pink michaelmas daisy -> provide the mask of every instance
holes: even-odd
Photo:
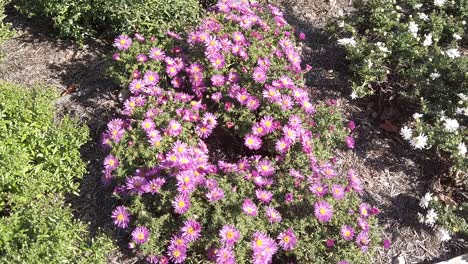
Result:
[[[275,173],[275,169],[270,161],[266,159],[262,159],[256,166],[257,170],[261,176],[267,177],[272,175]]]
[[[148,193],[154,194],[159,193],[159,192],[162,186],[165,184],[166,180],[163,178],[155,178],[157,179],[152,179],[148,181],[148,182],[143,188],[147,194]]]
[[[186,195],[178,195],[174,200],[172,203],[172,205],[174,208],[176,213],[181,214],[183,214],[189,210],[190,206],[191,206],[190,201]]]
[[[281,154],[282,154],[286,153],[289,149],[291,145],[291,142],[285,138],[281,138],[283,139],[278,140],[275,145],[275,149]]]
[[[246,102],[246,105],[248,109],[252,111],[256,110],[260,106],[260,102],[259,99],[254,96],[249,96]]]
[[[225,81],[225,79],[223,75],[213,75],[211,78],[212,85],[218,87],[220,87],[224,85]]]
[[[143,187],[144,186],[147,184],[147,180],[145,178],[138,176],[133,176],[135,177],[131,177],[127,178],[126,183],[127,190],[128,190],[132,193],[141,195],[141,194],[145,193],[145,191]]]
[[[314,213],[319,222],[326,222],[330,221],[333,215],[333,210],[331,206],[328,202],[322,200],[315,203],[314,208]]]
[[[365,203],[361,203],[359,206],[359,212],[361,217],[365,219],[369,218],[371,214],[370,215],[371,207],[370,205]]]
[[[216,263],[219,264],[235,264],[236,262],[234,253],[232,249],[230,248],[223,247],[223,248],[218,249],[216,253]]]
[[[147,227],[143,226],[138,226],[140,227],[135,228],[131,234],[133,241],[138,244],[142,244],[146,243],[149,239],[150,233]]]
[[[265,83],[266,79],[267,79],[267,75],[265,69],[261,67],[257,67],[254,69],[253,76],[252,75],[253,79],[256,83]]]
[[[149,57],[154,60],[164,60],[165,58],[165,53],[161,49],[153,47],[153,48],[150,49],[149,53]]]
[[[120,50],[128,50],[132,44],[132,39],[127,35],[121,35],[117,37],[114,42],[114,46],[118,48]]]
[[[168,249],[168,253],[169,257],[172,261],[172,262],[177,264],[182,263],[185,261],[186,257],[186,247],[178,246],[170,246]]]
[[[345,196],[345,191],[343,186],[339,185],[333,185],[331,188],[331,192],[333,196],[336,200],[340,200],[344,198]]]
[[[111,154],[109,154],[104,160],[104,166],[105,170],[112,171],[116,169],[119,165],[119,161],[116,157]]]
[[[233,225],[225,225],[220,231],[220,236],[221,240],[224,244],[228,246],[232,246],[237,242],[240,240],[240,231],[236,229]]]
[[[154,71],[147,71],[144,76],[145,83],[148,85],[154,85],[158,83],[160,79],[160,77],[158,73]]]
[[[369,242],[370,244],[369,233],[366,231],[362,231],[357,235],[356,239],[356,242],[359,247],[360,247],[363,252],[366,252],[368,248]]]
[[[169,123],[167,130],[168,135],[173,136],[179,136],[182,131],[182,126],[179,122],[175,120],[170,120]]]
[[[282,221],[282,219],[281,215],[277,210],[270,206],[265,209],[267,217],[270,223],[278,223]]]
[[[260,190],[256,190],[255,192],[257,199],[258,199],[262,202],[266,204],[270,203],[273,197],[273,193],[269,191],[258,189]]]
[[[212,188],[206,195],[207,198],[210,203],[215,202],[224,198],[225,196],[224,190],[218,187],[214,188]]]
[[[256,150],[260,149],[262,144],[262,140],[257,136],[253,135],[246,135],[245,138],[245,146],[250,149],[252,150]]]
[[[192,242],[198,239],[201,235],[201,228],[202,228],[200,223],[194,220],[191,219],[184,222],[184,225],[181,231],[182,231],[182,235],[188,242]]]
[[[130,221],[130,214],[126,207],[124,206],[117,206],[112,213],[112,217],[114,224],[115,225],[120,228],[127,228]]]
[[[293,250],[297,244],[297,239],[294,232],[292,228],[290,228],[285,231],[279,234],[277,238],[277,239],[279,242],[280,247],[284,250],[287,251]]]
[[[141,126],[145,132],[148,132],[154,130],[155,126],[155,124],[152,119],[144,119],[141,124]]]
[[[210,57],[210,62],[213,67],[218,70],[224,68],[225,66],[225,59],[223,55],[219,54],[214,54],[214,55]]]
[[[364,231],[368,231],[370,227],[369,223],[364,219],[360,217],[357,220],[358,226]]]
[[[254,217],[258,215],[258,210],[256,205],[249,199],[245,199],[242,206],[243,212],[247,215],[252,216]]]
[[[138,56],[137,54],[136,61],[139,63],[145,63],[148,59],[148,57],[147,56],[143,54],[139,54]]]
[[[325,195],[328,191],[328,190],[327,186],[318,182],[313,184],[312,184],[309,189],[312,193],[318,197],[321,197]]]
[[[347,136],[345,140],[346,144],[349,149],[354,149],[355,145],[355,142],[352,136]]]
[[[354,237],[355,232],[353,228],[349,226],[346,225],[342,226],[342,227],[340,232],[343,239],[348,241],[353,239]]]
[[[145,84],[144,84],[143,80],[139,79],[133,79],[129,86],[130,93],[131,92],[135,95],[139,95],[144,88],[145,88]]]
[[[260,123],[257,123],[253,125],[252,130],[252,134],[257,136],[261,136],[260,137],[265,135],[266,134],[266,130],[265,129]]]

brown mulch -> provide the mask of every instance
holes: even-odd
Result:
[[[342,151],[336,154],[342,161],[343,167],[352,167],[364,179],[366,192],[364,198],[369,202],[380,207],[382,211],[379,217],[385,237],[392,240],[394,246],[388,251],[380,250],[374,263],[391,263],[393,258],[400,255],[404,256],[407,263],[431,263],[449,258],[462,252],[457,251],[450,245],[440,243],[432,231],[419,224],[416,217],[419,207],[419,197],[423,195],[431,184],[438,171],[438,166],[414,151],[394,133],[388,133],[378,128],[380,122],[375,120],[375,110],[357,102],[349,100],[349,79],[347,75],[344,51],[335,45],[323,28],[327,19],[345,12],[350,9],[350,0],[280,0],[290,22],[308,35],[307,42],[303,49],[304,60],[314,68],[308,77],[308,84],[319,98],[338,98],[345,111],[359,125],[354,133],[357,139],[355,151]],[[77,88],[74,93],[62,97],[57,104],[60,109],[77,117],[90,127],[92,140],[82,148],[83,158],[89,163],[88,173],[81,182],[80,197],[69,198],[78,218],[90,224],[90,232],[113,230],[109,216],[114,204],[110,189],[102,186],[99,179],[101,175],[101,162],[105,154],[99,150],[99,137],[118,105],[116,85],[105,76],[105,57],[107,44],[98,41],[81,47],[68,41],[56,40],[50,21],[38,19],[28,19],[10,10],[7,21],[12,23],[18,35],[5,43],[1,50],[5,55],[0,64],[0,79],[28,85],[39,83],[55,87],[62,91],[75,84]],[[136,263],[136,257],[122,250],[110,255],[109,263]]]

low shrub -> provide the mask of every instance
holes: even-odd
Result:
[[[187,26],[196,24],[200,18],[203,11],[196,0],[169,0],[165,1],[157,0],[147,0],[143,1],[139,0],[112,0],[108,1],[98,0],[93,1],[87,0],[18,0],[15,5],[21,12],[30,16],[38,15],[48,17],[52,19],[54,26],[58,28],[62,36],[75,39],[81,41],[97,36],[102,33],[113,34],[117,32],[128,32],[133,31],[161,37],[168,31],[180,30]]]
[[[462,234],[466,236],[468,235],[468,224],[466,216],[468,213],[468,203],[465,203],[458,205],[452,200],[444,195],[442,195],[442,200],[438,195],[434,195],[428,191],[421,199],[419,204],[424,213],[418,213],[418,218],[419,222],[433,229],[437,233],[438,237],[442,242],[449,241],[452,237],[453,234]]]
[[[100,236],[96,245],[92,245],[84,224],[74,220],[71,209],[64,204],[63,194],[77,193],[79,185],[78,181],[86,171],[86,167],[80,157],[79,149],[88,139],[88,129],[67,117],[59,121],[54,121],[53,101],[58,95],[53,89],[38,87],[28,89],[7,83],[0,83],[0,173],[2,177],[0,184],[0,262],[7,263],[58,263],[66,261],[76,263],[89,259],[95,262],[102,262],[108,249],[111,245],[110,241]],[[102,245],[102,252],[96,249]]]
[[[468,64],[466,35],[467,31],[468,6],[466,1],[447,1],[443,0],[429,1],[401,0],[386,1],[371,0],[367,1],[354,1],[354,11],[348,16],[341,18],[330,27],[338,39],[338,43],[346,49],[350,67],[353,77],[353,88],[352,99],[375,93],[405,104],[407,109],[415,109],[417,118],[408,121],[407,126],[402,129],[402,135],[417,149],[427,149],[431,147],[451,156],[456,169],[464,171],[467,167],[466,144],[468,144],[467,123],[468,109],[467,96]]]
[[[361,202],[359,194],[362,190],[360,180],[353,171],[336,171],[334,153],[338,146],[354,147],[354,141],[348,135],[354,124],[347,126],[335,101],[313,102],[304,81],[300,58],[300,47],[295,44],[294,31],[286,22],[281,11],[273,5],[221,0],[197,28],[187,34],[172,34],[172,40],[161,42],[145,39],[138,35],[133,38],[123,34],[116,39],[115,45],[120,51],[113,56],[115,63],[110,73],[129,89],[129,98],[124,101],[121,118],[112,120],[103,136],[102,146],[111,150],[104,162],[104,184],[115,184],[115,194],[123,204],[115,208],[112,217],[116,226],[126,231],[130,239],[129,246],[146,254],[148,263],[199,263],[207,261],[219,263],[286,263],[291,260],[300,263],[328,263],[369,262],[380,240],[376,226],[378,209]],[[225,146],[231,146],[231,152],[225,152]]]

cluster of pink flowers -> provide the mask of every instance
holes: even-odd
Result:
[[[206,229],[214,229],[193,213],[201,203],[218,208],[233,197],[231,193],[242,194],[236,205],[243,218],[249,221],[262,221],[276,228],[272,234],[266,231],[244,232],[235,219],[216,227],[216,239],[208,258],[217,263],[236,263],[235,248],[249,240],[253,263],[270,264],[278,251],[292,251],[297,247],[302,235],[294,233],[287,207],[306,198],[312,200],[310,220],[325,227],[335,221],[337,204],[346,202],[347,197],[362,192],[362,183],[351,169],[347,179],[338,180],[339,174],[334,168],[333,162],[319,163],[314,152],[314,143],[321,135],[314,130],[315,123],[312,119],[316,111],[309,94],[301,82],[301,76],[308,68],[302,70],[299,50],[292,39],[282,12],[274,6],[228,0],[220,0],[208,18],[185,39],[171,31],[170,37],[190,44],[186,48],[196,53],[202,51],[204,57],[196,60],[184,53],[180,45],[167,52],[155,46],[137,55],[136,62],[141,70],[132,70],[129,85],[130,97],[125,100],[122,112],[125,118],[111,120],[101,142],[106,148],[117,149],[104,159],[104,182],[109,183],[113,178],[122,177],[114,192],[120,196],[145,198],[159,195],[158,199],[169,199],[163,211],[181,225],[176,231],[171,227],[171,238],[159,255],[148,255],[148,263],[182,263],[189,259],[191,246],[201,240]],[[213,158],[206,142],[218,135],[218,127],[225,125],[229,130],[235,126],[235,136],[240,137],[250,153],[268,153],[261,155],[241,156],[238,162],[224,162]],[[371,243],[369,218],[378,213],[378,209],[362,204],[354,210],[360,212],[355,222],[345,223],[334,232],[346,242],[353,241],[365,252]],[[112,214],[113,223],[120,228],[129,228],[131,219],[137,219],[138,215],[128,207],[118,206]],[[144,36],[135,34],[136,44],[127,35],[116,38],[115,45],[124,55],[131,47],[146,43]],[[130,233],[134,244],[151,243],[151,230],[146,226],[138,226]],[[304,168],[293,169],[283,162],[288,153],[306,160]],[[126,158],[120,146],[129,151],[137,149],[149,150],[146,156]],[[250,185],[250,189],[237,192],[235,184],[226,189],[224,179]],[[117,169],[123,164],[137,167],[133,173]],[[254,53],[264,47],[269,51],[259,57]],[[336,239],[328,238],[327,247],[333,247]],[[351,149],[355,145],[351,137],[345,141]],[[327,124],[329,132],[335,129],[332,124]],[[152,70],[152,65],[159,65],[159,71]],[[295,182],[290,186],[281,186],[290,181]],[[229,28],[218,21],[234,25]]]

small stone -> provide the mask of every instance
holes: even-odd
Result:
[[[393,259],[392,264],[405,264],[406,262],[404,257],[400,255],[400,256],[397,257]]]

